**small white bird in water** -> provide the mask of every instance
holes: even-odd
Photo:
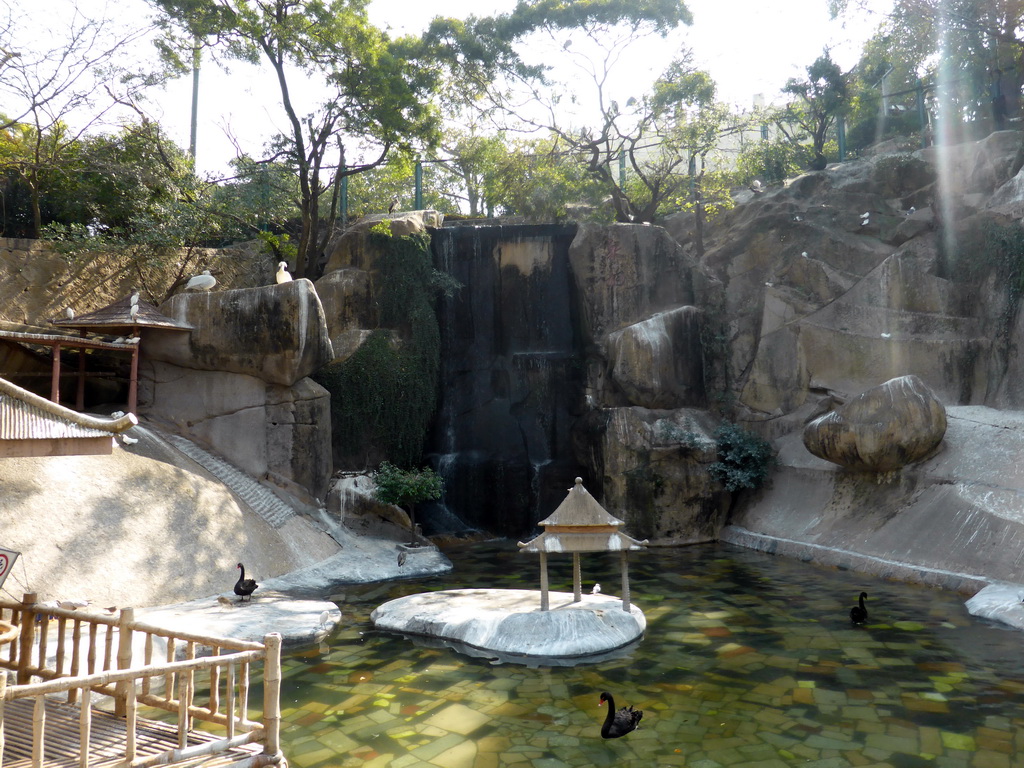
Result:
[[[293,281],[292,275],[287,271],[288,263],[282,260],[278,265],[278,269],[275,276],[276,283],[279,284]]]
[[[201,275],[194,276],[188,280],[185,286],[185,291],[210,291],[216,284],[216,279],[211,275],[210,270],[204,270]]]
[[[595,583],[592,588],[591,593],[596,595],[601,593],[601,587],[599,583]]]

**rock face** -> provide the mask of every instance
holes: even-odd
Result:
[[[910,375],[893,379],[860,395],[850,402],[808,424],[803,433],[804,444],[812,454],[852,470],[879,473],[889,473],[925,458],[933,452],[941,442],[946,430],[946,416],[944,407],[918,377]]]
[[[324,499],[332,470],[328,392],[307,377],[332,359],[333,353],[323,309],[311,281],[302,280],[248,289],[174,296],[160,311],[188,323],[196,329],[189,334],[150,330],[143,337],[139,408],[148,416],[169,423],[255,477],[267,480],[308,502]]]
[[[140,408],[147,416],[173,425],[177,430],[193,438],[257,479],[266,479],[308,503],[321,500],[326,496],[331,469],[329,393],[307,377],[290,386],[275,385],[252,376],[227,372],[200,371],[155,361],[141,365]]]
[[[333,355],[324,312],[313,284],[303,279],[255,288],[176,295],[159,308],[163,314],[193,326],[192,333],[175,333],[157,330],[149,332],[142,341],[147,358],[195,370],[224,371],[256,377],[271,384],[289,386],[329,363]]]

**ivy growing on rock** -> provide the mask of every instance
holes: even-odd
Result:
[[[379,326],[347,360],[327,366],[314,378],[330,391],[335,464],[362,470],[386,458],[399,467],[410,467],[420,461],[429,424],[436,408],[440,357],[440,331],[433,303],[439,293],[453,291],[458,283],[432,267],[428,235],[392,237],[387,226],[372,229],[368,242],[379,251],[375,289],[380,311]]]

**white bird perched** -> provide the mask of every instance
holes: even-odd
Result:
[[[130,306],[129,313],[133,323],[136,319],[137,315],[139,311],[139,307],[138,304],[133,304]]]
[[[803,219],[798,215],[795,215],[793,219],[794,222],[799,222]]]
[[[130,298],[129,302],[132,307],[137,306],[140,298],[140,294],[138,290],[134,290]]]
[[[185,286],[185,291],[209,291],[215,286],[217,281],[211,274],[209,270],[204,270],[201,275],[194,276],[189,279]]]
[[[67,307],[64,312],[67,319],[74,319],[75,315],[73,308]]]
[[[867,219],[870,215],[870,211],[867,211],[860,215],[860,218],[865,219]]]
[[[868,218],[864,218],[861,223],[861,226],[869,225],[870,221]]]
[[[320,614],[319,621],[319,627],[325,627],[330,620],[331,616],[331,612],[329,610],[325,610]]]
[[[760,193],[763,189],[762,184],[759,180],[756,179],[751,182],[750,187],[751,190],[756,193]]]
[[[595,583],[592,588],[591,593],[596,595],[601,593],[601,587],[599,583]]]
[[[883,332],[882,334],[881,332],[881,337],[887,339],[891,337],[891,334],[889,333]]]
[[[59,607],[68,610],[75,610],[79,608],[84,608],[89,606],[89,601],[80,599],[78,600],[69,600],[59,600],[58,603]]]
[[[808,258],[808,252],[804,251],[800,255],[804,258]]]
[[[126,435],[122,435],[122,440],[124,444],[128,445],[132,445],[138,443],[138,439]]]
[[[916,207],[912,206],[907,210],[907,211],[906,215],[909,216],[913,215],[916,211]]]
[[[110,414],[111,418],[117,419],[123,417],[125,414],[125,412],[118,410]]]
[[[288,264],[284,261],[278,262],[278,269],[275,276],[277,284],[285,283],[293,280],[292,276],[287,270]]]
[[[125,341],[125,343],[130,344],[138,344],[140,341],[140,337],[136,336],[135,336],[131,338],[130,338]]]

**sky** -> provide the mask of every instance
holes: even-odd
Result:
[[[853,27],[829,21],[826,0],[685,0],[694,17],[694,24],[664,41],[656,39],[634,47],[619,64],[611,95],[624,101],[645,91],[683,44],[694,52],[694,64],[709,71],[717,83],[719,100],[742,109],[751,107],[757,94],[763,94],[766,103],[781,103],[780,90],[788,78],[802,76],[805,68],[828,47],[836,61],[845,69],[856,63],[862,42],[870,35],[882,17],[877,13],[860,16]],[[227,73],[208,61],[201,70],[198,115],[197,169],[202,173],[221,173],[236,153],[236,148],[257,156],[266,138],[284,128],[275,80],[266,71],[234,62]],[[368,8],[372,22],[395,33],[419,33],[435,15],[461,17],[509,12],[517,0],[445,0],[422,4],[407,0],[372,0]],[[172,83],[166,91],[153,98],[147,107],[181,147],[189,145],[192,86],[191,76]],[[61,16],[57,9],[75,0],[33,0],[31,13],[43,25]],[[566,64],[555,72],[570,82],[572,91],[586,99],[588,80]],[[80,7],[113,2],[122,9],[136,9],[142,17],[148,7],[143,0],[88,0]],[[888,8],[893,0],[870,0],[878,11]]]

